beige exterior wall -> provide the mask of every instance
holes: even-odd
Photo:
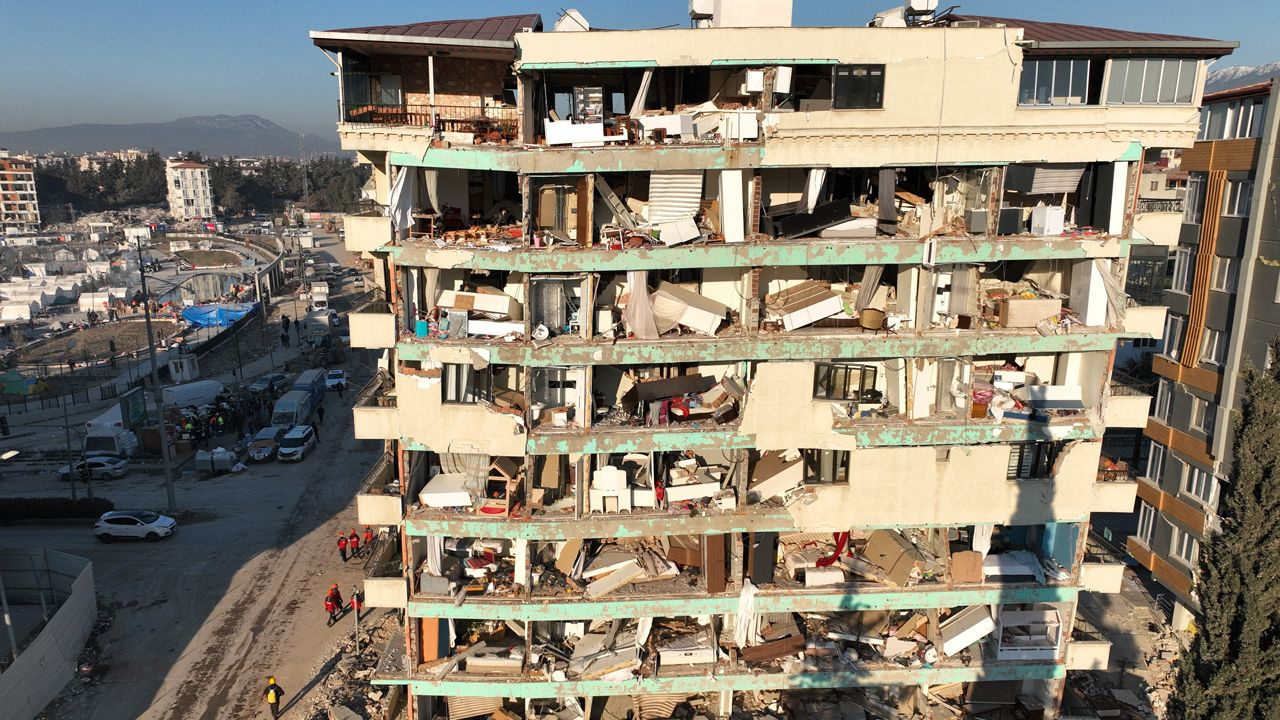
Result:
[[[499,412],[477,404],[446,404],[442,402],[442,387],[438,366],[425,370],[426,375],[396,373],[395,377],[401,430],[402,435],[436,452],[469,453],[499,456],[524,456],[526,436],[520,419],[512,415]]]
[[[766,166],[806,165],[867,166],[971,162],[1077,162],[1120,159],[1136,142],[1145,147],[1191,147],[1197,130],[1198,112],[1195,106],[1090,106],[1019,108],[1017,94],[1022,58],[1021,29],[987,28],[782,28],[676,29],[580,33],[529,33],[515,37],[520,53],[517,69],[525,63],[654,63],[660,66],[703,66],[716,62],[803,58],[886,65],[883,109],[777,113],[777,136],[766,141]]]
[[[812,504],[795,503],[789,507],[798,527],[815,530],[864,525],[875,526],[957,525],[980,523],[1038,524],[1050,521],[1071,521],[1086,518],[1094,507],[1093,485],[1102,444],[1095,442],[1072,443],[1062,454],[1052,479],[1008,481],[1009,445],[954,446],[949,448],[920,447],[868,448],[854,451],[850,458],[851,473],[847,484],[812,486],[818,498]]]

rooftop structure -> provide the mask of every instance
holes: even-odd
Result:
[[[1057,708],[1067,670],[1106,666],[1108,643],[1072,640],[1081,592],[1118,592],[1123,565],[1090,542],[1090,513],[1131,511],[1139,485],[1126,464],[1102,455],[1105,428],[1145,426],[1151,397],[1116,394],[1108,381],[1118,341],[1162,337],[1166,308],[1140,305],[1122,292],[1129,250],[1152,243],[1133,231],[1145,147],[1192,147],[1207,60],[1229,52],[1234,43],[992,19],[935,16],[907,5],[897,27],[757,27],[750,18],[714,20],[718,3],[694,3],[696,29],[543,31],[536,15],[311,33],[339,68],[341,144],[374,168],[372,209],[344,218],[346,246],[375,262],[378,294],[350,315],[352,345],[383,350],[382,371],[355,399],[355,435],[387,442],[358,497],[360,522],[393,527],[397,538],[365,583],[368,604],[406,609],[406,624],[371,680],[406,696],[409,718],[589,716],[593,704],[627,702],[640,718],[662,718],[686,700],[710,717],[782,707],[803,717],[812,690],[839,689],[869,717],[908,717],[927,706]]]

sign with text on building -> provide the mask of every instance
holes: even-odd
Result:
[[[122,422],[125,428],[132,430],[140,426],[145,422],[146,416],[144,393],[142,387],[129,390],[119,398]]]

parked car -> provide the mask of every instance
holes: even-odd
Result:
[[[326,390],[333,391],[345,389],[347,382],[347,377],[345,371],[340,369],[328,370],[326,377]]]
[[[339,331],[339,339],[341,344],[349,346],[351,341],[350,334],[350,329],[344,328]]]
[[[335,262],[328,262],[327,267],[330,272],[336,275],[341,274],[344,270],[342,264]]]
[[[251,461],[265,462],[275,457],[280,444],[286,433],[286,429],[281,427],[267,427],[258,431],[254,436],[249,447],[248,456]]]
[[[177,522],[173,518],[149,511],[110,511],[103,514],[94,524],[94,535],[100,542],[109,543],[119,539],[143,539],[153,542],[176,532]]]
[[[330,325],[334,327],[337,327],[341,325],[341,318],[337,311],[331,309],[327,311]]]
[[[362,274],[360,270],[356,268],[352,267],[348,267],[343,269],[342,274],[349,277],[356,277]]]
[[[258,393],[269,392],[274,394],[284,389],[288,386],[288,378],[285,374],[279,373],[270,373],[257,378],[249,387],[249,391]]]
[[[302,461],[306,453],[316,446],[316,439],[314,431],[310,426],[299,425],[291,428],[281,441],[277,453],[277,459],[281,461]]]
[[[87,463],[92,480],[104,480],[123,477],[128,472],[130,464],[128,459],[107,455],[100,455],[91,457],[81,461],[65,465],[58,470],[58,476],[62,481],[79,480],[82,476],[83,470]]]

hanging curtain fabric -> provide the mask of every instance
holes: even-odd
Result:
[[[393,183],[390,194],[390,215],[394,229],[398,231],[406,231],[414,225],[412,216],[417,192],[416,169],[411,167],[401,167]]]
[[[1107,295],[1108,309],[1108,320],[1110,324],[1118,324],[1124,322],[1127,297],[1120,281],[1110,272],[1110,268],[1107,262],[1100,258],[1094,258],[1094,265],[1101,278]]]
[[[627,282],[630,291],[624,321],[627,330],[639,339],[651,340],[659,337],[652,304],[647,287],[647,277],[648,271],[638,270],[632,270],[627,272]]]
[[[870,306],[880,282],[883,272],[883,265],[869,265],[865,267],[855,308],[859,312],[866,309]]]

